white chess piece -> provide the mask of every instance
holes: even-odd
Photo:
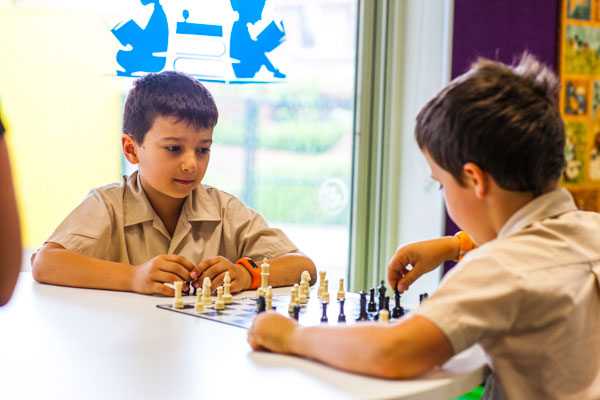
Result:
[[[326,271],[319,271],[319,275],[320,277],[319,282],[319,286],[317,294],[320,300],[323,291],[323,287],[325,279]]]
[[[308,282],[304,280],[302,280],[299,287],[298,298],[299,303],[302,304],[306,304],[308,299],[307,294],[306,295],[307,291],[306,289],[308,286]]]
[[[205,306],[210,306],[212,305],[211,292],[211,283],[210,278],[206,277],[203,282],[202,293],[202,301]]]
[[[387,309],[383,309],[379,311],[379,317],[378,321],[381,323],[389,323],[389,312]]]
[[[307,271],[303,271],[301,277],[301,283],[302,281],[306,282],[306,285],[304,289],[307,300],[310,298],[310,288],[311,276],[309,272]]]
[[[266,298],[266,309],[267,311],[272,309],[272,303],[273,291],[271,286],[270,285],[267,289]]]
[[[297,288],[297,283],[291,290],[291,294],[289,307],[288,310],[291,315],[293,312],[293,307],[296,305],[298,305],[297,296],[298,292],[297,294],[298,289]]]
[[[225,308],[225,302],[223,298],[223,287],[221,286],[220,285],[217,289],[217,299],[215,305],[215,309],[218,310],[224,310]]]
[[[337,300],[340,300],[345,299],[344,282],[344,278],[340,278],[339,287],[339,289],[337,295]]]
[[[224,278],[224,292],[223,297],[225,304],[232,304],[233,300],[231,293],[231,279],[228,271],[227,271]]]
[[[175,294],[173,307],[178,309],[182,309],[184,308],[184,304],[182,298],[182,291],[183,281],[175,281],[174,284]]]
[[[323,288],[321,296],[321,302],[325,303],[329,303],[330,298],[329,296],[328,285],[328,281],[326,278],[323,283]]]
[[[196,312],[200,312],[204,311],[204,305],[202,301],[202,290],[197,290],[197,295],[196,299],[195,308],[194,306]]]

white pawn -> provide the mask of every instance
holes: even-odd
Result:
[[[304,291],[307,299],[311,298],[310,297],[310,283],[312,279],[309,272],[307,271],[303,271],[302,276],[302,281],[306,282],[305,283],[305,286]]]
[[[202,291],[198,289],[197,294],[195,306],[195,311],[198,312],[203,312],[204,310],[204,305],[202,301]]]
[[[215,309],[218,310],[224,310],[225,308],[225,302],[223,298],[223,287],[221,286],[220,285],[217,289],[217,299],[215,305]]]
[[[328,281],[326,278],[324,281],[322,294],[321,295],[321,302],[325,303],[329,303],[330,297],[329,298],[328,285]]]
[[[232,304],[233,300],[230,287],[231,287],[231,279],[228,271],[227,271],[224,278],[224,292],[223,297],[225,304]]]
[[[299,287],[298,298],[299,303],[302,304],[306,304],[308,299],[307,294],[306,287],[308,286],[308,282],[302,280]]]
[[[173,307],[179,309],[180,309],[184,308],[184,304],[182,298],[182,289],[183,281],[175,281],[174,283],[175,295]]]
[[[211,292],[211,283],[210,278],[206,277],[205,277],[203,282],[202,293],[202,301],[205,306],[210,306],[212,305]]]
[[[296,305],[298,305],[297,298],[297,283],[291,290],[291,298],[288,310],[291,315],[293,312],[293,307]]]
[[[389,312],[387,309],[383,309],[379,311],[379,319],[378,319],[380,323],[389,323]]]
[[[344,278],[340,278],[339,289],[337,295],[337,300],[340,300],[345,299],[344,284]]]
[[[267,289],[266,298],[266,309],[267,311],[272,309],[272,303],[273,291],[271,286],[270,285]]]

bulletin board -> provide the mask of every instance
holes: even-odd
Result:
[[[591,211],[600,211],[600,0],[563,0],[561,6],[561,28],[559,40],[560,52],[559,58],[561,89],[559,101],[561,113],[564,119],[566,140],[565,149],[566,167],[562,177],[562,185],[572,193],[579,208]]]

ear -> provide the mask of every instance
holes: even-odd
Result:
[[[488,192],[490,187],[489,174],[483,171],[480,167],[473,163],[470,162],[463,165],[463,171],[466,176],[467,184],[473,188],[476,196],[479,199],[483,199]]]
[[[123,134],[121,139],[122,143],[122,147],[124,156],[130,163],[135,164],[139,163],[139,160],[137,156],[137,144],[135,140],[131,135],[127,134]]]

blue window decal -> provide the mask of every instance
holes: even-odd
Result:
[[[158,0],[140,0],[143,6],[153,5],[153,12],[144,30],[132,19],[120,23],[110,30],[121,45],[128,48],[117,50],[116,57],[117,62],[122,69],[116,71],[117,76],[140,76],[146,73],[159,72],[163,70],[173,70],[187,73],[202,81],[236,84],[261,83],[274,83],[283,81],[287,75],[269,60],[269,54],[279,48],[286,38],[286,32],[282,21],[268,20],[263,21],[263,11],[267,0],[222,0],[225,11],[217,14],[211,14],[211,21],[206,20],[206,2],[203,8],[200,4],[177,10],[176,20],[169,24],[168,16]],[[251,34],[251,27],[260,22],[265,27],[256,35]],[[259,80],[256,75],[263,67],[266,71],[261,72]],[[174,32],[169,32],[170,25],[174,28]],[[169,10],[173,10],[173,4],[169,4]],[[161,2],[166,5],[167,0]]]

